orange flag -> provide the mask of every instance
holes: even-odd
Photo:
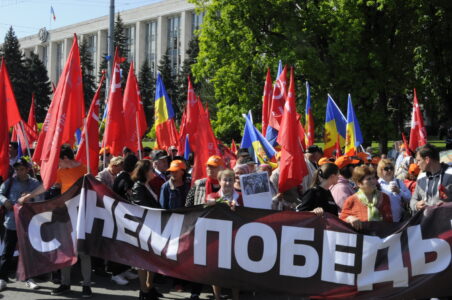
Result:
[[[59,156],[62,144],[72,140],[76,130],[82,127],[85,113],[84,108],[84,98],[80,60],[79,50],[77,37],[74,33],[74,41],[65,66],[61,75],[51,104],[44,123],[44,127],[39,139],[37,148],[42,149],[39,158],[41,162],[41,175],[44,187],[48,189],[55,183],[59,160]]]
[[[297,119],[297,115],[295,101],[295,88],[293,68],[291,69],[289,92],[285,103],[277,142],[281,145],[281,151],[279,184],[279,192],[284,192],[301,184],[304,177],[308,173],[301,142],[298,128],[300,123]]]

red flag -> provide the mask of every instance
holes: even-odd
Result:
[[[125,138],[129,133],[125,131],[123,107],[123,97],[120,74],[120,59],[118,53],[118,48],[116,48],[115,54],[113,71],[109,96],[107,106],[107,114],[103,139],[103,147],[110,147],[110,153],[115,156],[121,155],[123,147],[125,146]]]
[[[100,149],[99,144],[99,119],[100,95],[101,87],[105,78],[105,75],[103,75],[100,82],[97,90],[92,100],[88,114],[86,118],[85,126],[82,133],[81,140],[75,159],[80,162],[84,165],[89,166],[91,175],[97,175],[98,171],[99,157],[99,153]],[[88,134],[88,149],[87,151],[86,144],[86,131]]]
[[[17,102],[15,96],[6,66],[4,59],[2,58],[1,68],[0,73],[1,76],[0,81],[3,86],[3,90],[0,96],[5,101],[6,107],[6,117],[8,129],[18,123],[22,120],[17,106]]]
[[[235,142],[233,138],[232,140],[231,147],[231,151],[235,154],[237,154],[237,147]]]
[[[423,120],[422,114],[420,110],[416,93],[416,89],[414,89],[413,109],[412,113],[411,126],[409,148],[414,151],[419,147],[425,145],[427,142],[427,135]]]
[[[41,149],[39,155],[41,162],[41,175],[45,189],[49,188],[54,184],[59,161],[59,156],[62,144],[70,140],[74,135],[77,128],[81,128],[83,124],[84,112],[84,98],[80,59],[77,37],[74,33],[74,41],[65,66],[61,75],[51,104],[44,123],[44,127],[39,139],[37,148]]]
[[[12,134],[11,141],[17,142],[19,140],[21,144],[23,151],[27,146],[27,141],[29,145],[29,146],[38,139],[38,133],[33,130],[27,123],[22,122],[23,128],[25,131],[24,133],[23,131],[20,123],[14,125],[13,128]],[[26,138],[28,140],[25,140],[25,136]]]
[[[286,93],[287,78],[286,80],[287,74],[287,70],[286,65],[277,79],[273,88],[273,92],[272,96],[270,113],[268,125],[275,129],[279,132],[280,124],[282,119],[286,98],[287,91]]]
[[[264,137],[266,134],[268,123],[269,122],[271,105],[272,91],[273,87],[272,86],[272,81],[270,72],[270,68],[268,68],[264,88],[263,94],[262,115],[262,133]]]
[[[303,151],[306,149],[306,142],[307,138],[306,137],[306,133],[302,123],[301,122],[301,115],[297,113],[298,132],[298,134]]]
[[[307,168],[299,135],[297,115],[295,101],[295,89],[293,69],[291,67],[291,71],[289,91],[286,102],[284,106],[284,110],[277,142],[281,145],[280,173],[279,180],[279,192],[283,192],[300,185],[305,175],[308,174]]]
[[[178,145],[179,145],[178,150],[178,155],[183,155],[185,150],[185,139],[186,133],[185,135],[186,129],[186,109],[185,107],[181,118],[181,122],[179,130],[179,134]]]
[[[4,61],[2,60],[0,71],[0,79],[1,77],[0,84],[0,175],[3,181],[7,179],[9,174],[9,131],[7,111],[7,107],[5,93],[5,80],[2,79],[5,77],[3,73],[6,69],[4,66]]]
[[[123,103],[124,119],[124,128],[127,133],[124,144],[134,152],[138,152],[138,145],[140,142],[140,149],[142,149],[141,143],[141,139],[147,128],[147,124],[141,99],[138,85],[134,70],[133,61],[130,65],[127,82],[124,93]]]
[[[404,133],[402,131],[402,136],[403,144],[404,146],[406,151],[405,152],[405,156],[413,156],[414,152],[413,150],[409,148],[408,142]]]
[[[36,123],[35,112],[35,106],[34,104],[35,100],[35,96],[33,92],[32,96],[32,100],[29,112],[28,120],[27,123],[33,131],[38,132],[37,121]]]

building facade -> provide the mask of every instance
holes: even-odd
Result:
[[[196,31],[202,23],[203,15],[195,14],[194,5],[184,0],[163,0],[163,1],[133,9],[119,12],[124,25],[128,44],[128,53],[124,56],[139,69],[146,59],[155,73],[160,59],[166,52],[169,56],[172,68],[176,73],[180,68],[186,54],[190,40],[194,37]],[[108,16],[98,18],[48,31],[43,27],[37,34],[19,39],[20,45],[26,57],[33,51],[37,54],[46,66],[50,80],[56,84],[60,76],[73,42],[74,32],[80,40],[87,39],[89,51],[92,55],[94,67],[94,76],[98,74],[102,59],[108,50],[108,32],[109,20]]]

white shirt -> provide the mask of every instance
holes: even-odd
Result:
[[[389,182],[387,182],[383,179],[379,177],[378,181],[381,187],[382,191],[389,196],[390,200],[392,214],[393,218],[393,222],[399,222],[402,216],[402,201],[408,203],[411,198],[411,193],[408,189],[404,184],[404,183],[399,180],[394,178],[392,181],[396,181],[398,186],[400,190],[399,194],[392,192],[390,187]]]

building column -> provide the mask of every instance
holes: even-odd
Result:
[[[49,78],[52,83],[56,85],[57,81],[55,72],[56,62],[56,50],[57,44],[58,43],[49,41],[48,48],[49,48],[48,57],[48,62],[47,67]]]
[[[158,66],[160,60],[167,50],[167,35],[168,22],[167,17],[161,16],[158,17],[157,26],[157,54],[157,64]]]
[[[186,57],[186,51],[187,51],[189,47],[189,43],[192,37],[192,12],[190,11],[184,11],[181,13],[180,32],[181,46],[180,50],[181,62],[181,68],[182,66],[184,61]]]
[[[146,23],[144,22],[137,22],[135,28],[136,28],[135,43],[136,49],[135,64],[135,68],[137,74],[139,69],[140,69],[146,58]]]
[[[64,63],[65,63],[67,59],[70,52],[71,48],[73,44],[73,37],[64,39],[64,46],[63,50],[64,56]],[[64,68],[64,64],[62,67]]]

